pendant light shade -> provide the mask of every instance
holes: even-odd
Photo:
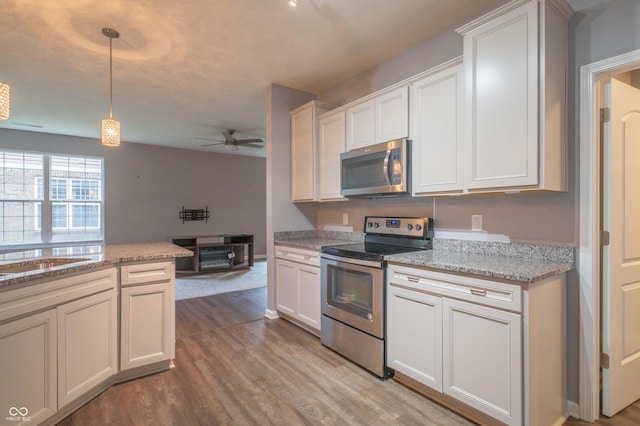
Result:
[[[106,146],[120,146],[120,122],[111,118],[102,120],[102,144]]]
[[[101,139],[103,145],[115,147],[120,145],[120,122],[113,119],[112,114],[113,85],[112,78],[112,42],[113,38],[117,38],[120,36],[119,32],[110,28],[103,28],[102,33],[109,38],[110,60],[109,64],[110,66],[109,76],[110,82],[110,91],[109,114],[109,119],[102,119],[102,126]]]
[[[8,120],[10,113],[10,88],[8,84],[0,82],[0,120]]]

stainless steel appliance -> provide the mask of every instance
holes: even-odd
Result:
[[[321,312],[321,342],[332,349],[382,378],[387,377],[385,342],[385,293],[386,255],[428,249],[432,248],[432,220],[428,218],[412,217],[365,217],[365,239],[363,243],[322,247],[321,255]]]
[[[375,197],[408,195],[410,191],[410,166],[409,162],[410,141],[405,138],[353,150],[341,154],[341,195],[349,197],[371,198]]]

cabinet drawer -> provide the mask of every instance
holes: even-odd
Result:
[[[127,265],[122,266],[120,272],[121,286],[126,286],[171,280],[175,274],[175,265],[171,262],[156,262],[154,263],[147,263]]]
[[[516,312],[522,312],[522,288],[517,285],[476,278],[395,265],[389,265],[388,272],[388,279],[390,284],[419,291],[431,293]]]
[[[286,259],[291,261],[310,265],[315,266],[320,266],[320,253],[319,251],[304,249],[290,247],[284,246],[276,246],[276,252],[275,257],[281,259]]]

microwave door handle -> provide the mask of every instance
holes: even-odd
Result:
[[[383,162],[383,172],[387,185],[391,185],[391,181],[389,175],[389,162],[391,154],[391,150],[387,150],[386,155]]]

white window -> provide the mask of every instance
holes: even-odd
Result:
[[[103,158],[68,156],[52,154],[0,151],[0,247],[51,244],[49,243],[103,241],[103,214],[104,210],[103,189]]]

